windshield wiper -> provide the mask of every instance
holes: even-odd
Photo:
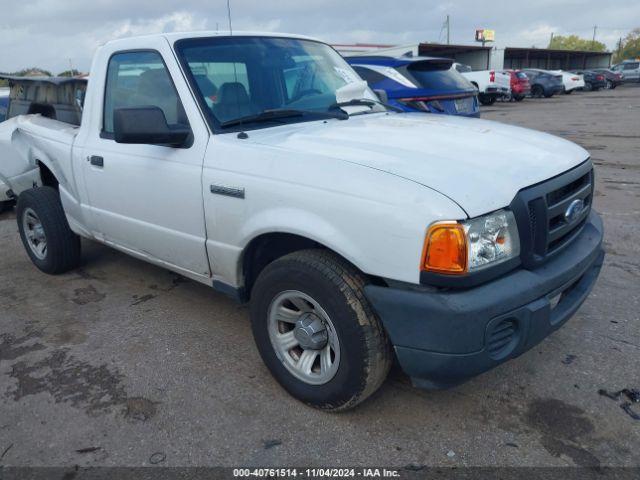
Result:
[[[343,119],[348,118],[345,114],[341,114],[303,110],[289,109],[268,109],[257,114],[245,116],[220,123],[220,126],[224,128],[233,126],[242,125],[246,123],[254,123],[267,122],[280,119],[299,117],[307,115],[318,115],[323,118],[329,117]]]
[[[367,106],[372,108],[376,105],[380,105],[388,109],[398,112],[403,112],[403,110],[399,108],[385,103],[379,100],[363,98],[358,99],[352,99],[347,101],[334,103],[329,108],[330,110],[335,109],[341,109],[342,107],[355,106]]]

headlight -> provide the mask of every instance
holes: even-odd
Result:
[[[514,215],[510,210],[501,210],[487,215],[462,222],[437,222],[430,227],[426,237],[421,266],[422,270],[438,273],[449,274],[458,274],[472,273],[504,262],[516,257],[520,254],[520,242]]]

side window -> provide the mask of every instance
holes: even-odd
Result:
[[[640,67],[640,63],[626,63],[628,64],[624,64],[624,70],[635,70],[639,68]]]
[[[156,106],[162,110],[169,126],[188,125],[188,120],[166,67],[159,53],[143,51],[145,52],[131,52],[116,54],[111,57],[108,67],[105,94],[103,129],[104,133],[113,134],[113,126],[114,110],[118,108],[129,107]]]

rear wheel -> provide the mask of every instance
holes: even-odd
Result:
[[[313,407],[326,410],[339,411],[352,408],[374,393],[386,378],[392,359],[391,347],[381,324],[364,294],[366,278],[353,267],[334,254],[321,250],[305,250],[288,255],[273,262],[260,274],[252,291],[251,306],[252,328],[257,347],[263,360],[275,378],[292,396]]]
[[[17,203],[17,219],[19,231],[24,247],[35,266],[42,271],[49,274],[60,274],[79,266],[81,246],[79,237],[72,232],[67,221],[60,199],[58,191],[50,187],[42,187],[28,190],[21,194]]]
[[[569,95],[573,93],[573,90],[569,90],[565,89],[563,91],[564,94]]]
[[[493,105],[496,101],[496,97],[492,95],[482,94],[480,94],[478,98],[479,98],[479,100],[482,105],[489,106]]]
[[[525,97],[525,95],[512,95],[512,97],[515,101],[519,102],[523,100]]]
[[[607,80],[604,88],[608,90],[611,89],[615,88],[613,84],[614,83],[609,80]]]
[[[589,82],[585,82],[585,85],[584,90],[587,91],[592,91],[593,89],[593,85]]]

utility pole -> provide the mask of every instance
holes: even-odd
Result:
[[[549,48],[553,48],[552,45],[553,44],[554,32],[551,32],[550,39]]]
[[[450,17],[448,14],[446,17],[446,21],[447,39],[447,45],[451,44],[450,43]]]
[[[595,44],[596,33],[598,26],[597,28],[597,24],[596,26],[594,26],[593,36],[592,43],[592,49],[594,48]]]

